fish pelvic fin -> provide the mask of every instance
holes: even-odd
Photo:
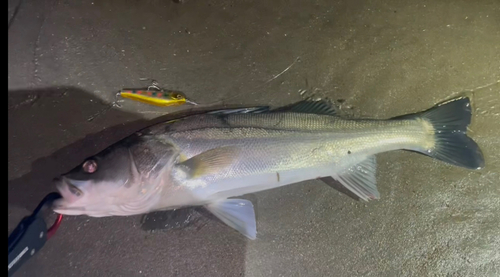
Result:
[[[229,226],[235,229],[248,238],[255,241],[257,232],[256,229],[256,220],[255,213],[253,205],[250,201],[242,199],[226,199],[210,203],[204,207],[212,213],[223,222]]]
[[[432,124],[434,133],[435,143],[434,148],[424,150],[418,152],[453,165],[470,169],[480,169],[484,167],[484,158],[481,150],[477,143],[466,134],[468,125],[471,123],[472,111],[470,100],[467,96],[443,103],[423,112],[399,117],[394,119],[413,119],[420,118]]]

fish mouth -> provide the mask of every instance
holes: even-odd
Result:
[[[57,213],[67,215],[80,215],[85,212],[85,208],[83,207],[76,206],[75,203],[80,197],[83,194],[80,189],[73,185],[70,181],[65,178],[58,178],[54,180],[56,188],[62,197],[56,200],[52,203],[52,210]]]

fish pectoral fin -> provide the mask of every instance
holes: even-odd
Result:
[[[238,159],[239,149],[236,147],[228,146],[226,147],[222,147],[209,150],[193,157],[176,165],[180,169],[184,171],[189,178],[197,178],[201,176],[219,173],[222,170],[228,168],[232,163]]]
[[[242,199],[227,199],[215,202],[214,202],[204,207],[212,213],[223,222],[229,226],[235,229],[247,237],[252,240],[256,239],[256,222],[255,213],[253,205],[250,201]]]
[[[375,156],[371,156],[362,162],[353,166],[342,172],[332,177],[337,180],[348,189],[358,196],[360,198],[367,201],[379,198],[379,193],[377,189],[376,182],[376,160]]]

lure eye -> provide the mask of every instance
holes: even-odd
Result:
[[[181,99],[183,99],[183,96],[179,94],[175,95],[174,96],[174,97],[180,100]]]
[[[97,162],[93,160],[88,160],[84,162],[82,166],[83,171],[87,173],[94,173],[97,169]]]

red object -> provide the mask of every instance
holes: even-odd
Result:
[[[49,239],[55,234],[61,223],[63,216],[62,214],[58,214],[55,223],[48,229],[47,234],[47,239]]]

